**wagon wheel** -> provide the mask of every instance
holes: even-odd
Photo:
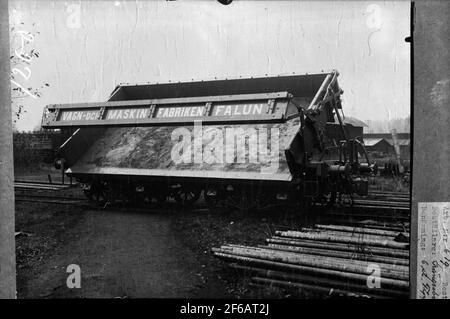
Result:
[[[254,200],[251,198],[249,190],[247,188],[230,185],[228,185],[225,191],[226,195],[225,201],[225,205],[229,208],[234,208],[244,212],[246,212],[253,208],[254,208]]]
[[[277,205],[277,199],[274,191],[272,190],[262,189],[264,190],[259,190],[257,194],[254,199],[254,206],[257,210],[261,210],[266,209],[275,205]]]
[[[133,187],[134,191],[130,199],[133,203],[139,206],[145,206],[150,203],[151,203],[151,199],[150,195],[151,193],[149,187],[145,185],[141,184],[133,185]]]
[[[152,191],[151,196],[151,201],[155,201],[157,206],[162,206],[167,200],[169,193],[166,187],[162,186],[163,187],[158,186],[157,190],[155,187]]]
[[[100,206],[104,206],[107,204],[108,200],[108,190],[107,183],[103,181],[104,182],[100,181],[101,182],[93,182],[90,187],[91,188],[85,189],[83,190],[88,199],[95,202],[96,204]]]
[[[82,190],[84,195],[90,200],[93,200],[92,195],[91,188],[92,190],[92,185],[88,183],[80,183],[80,186]]]
[[[119,185],[115,184],[114,185],[114,189],[117,190],[118,196],[122,201],[122,203],[126,204],[127,205],[139,205],[143,198],[143,190],[141,189],[143,186],[139,184],[131,183],[129,183],[124,185],[120,184]]]
[[[180,185],[182,186],[178,186],[174,187],[173,191],[173,195],[177,203],[178,203],[184,206],[189,206],[193,204],[197,201],[200,196],[201,190],[191,185],[190,187],[186,186]]]
[[[213,208],[218,207],[219,203],[223,198],[223,192],[221,189],[213,187],[209,187],[211,188],[205,188],[204,193],[204,198],[206,203],[208,207]]]
[[[350,193],[339,193],[338,200],[339,205],[342,206],[347,206],[352,207],[354,203],[353,195]]]
[[[139,193],[138,198],[139,203],[144,206],[150,207],[154,207],[162,205],[166,200],[168,194],[167,190],[164,185],[144,185],[144,189],[143,191]]]
[[[317,208],[318,208],[323,211],[325,211],[333,207],[336,202],[337,194],[335,191],[333,191],[327,194],[323,194],[315,198],[314,199],[312,204]]]

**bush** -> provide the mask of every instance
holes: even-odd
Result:
[[[13,134],[13,147],[14,163],[15,167],[32,167],[39,166],[40,163],[50,163],[53,161],[54,155],[53,141],[50,135],[45,133],[37,133],[17,132]]]

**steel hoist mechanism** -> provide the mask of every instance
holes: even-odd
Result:
[[[48,129],[71,129],[75,132],[60,146],[59,153],[67,175],[76,179],[83,185],[86,195],[100,204],[131,201],[146,204],[160,203],[171,197],[183,204],[191,204],[202,196],[211,206],[225,202],[242,208],[268,205],[274,202],[286,201],[290,203],[309,202],[326,207],[331,206],[338,197],[367,194],[368,186],[366,175],[376,173],[376,165],[370,162],[365,151],[361,136],[357,136],[343,116],[341,98],[342,91],[338,84],[338,71],[323,73],[269,77],[139,85],[118,85],[106,102],[48,105],[43,113],[42,127]]]

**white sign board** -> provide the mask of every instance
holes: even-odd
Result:
[[[417,298],[422,299],[448,299],[450,294],[449,282],[450,280],[450,250],[449,239],[450,217],[450,202],[431,202],[427,203],[418,203],[418,257],[417,278],[418,282],[417,289]]]

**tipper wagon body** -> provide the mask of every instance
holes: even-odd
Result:
[[[118,86],[107,102],[95,103],[50,105],[46,108],[42,123],[43,128],[71,128],[77,130],[59,149],[67,174],[84,183],[87,195],[101,202],[122,198],[139,198],[145,201],[162,200],[170,196],[184,203],[193,202],[203,193],[206,200],[214,202],[236,196],[247,203],[251,199],[316,199],[326,197],[332,202],[337,194],[364,193],[368,182],[359,175],[375,170],[366,157],[363,164],[359,159],[364,153],[363,146],[342,119],[340,96],[342,92],[337,81],[338,72],[334,71],[328,73],[228,80]]]

